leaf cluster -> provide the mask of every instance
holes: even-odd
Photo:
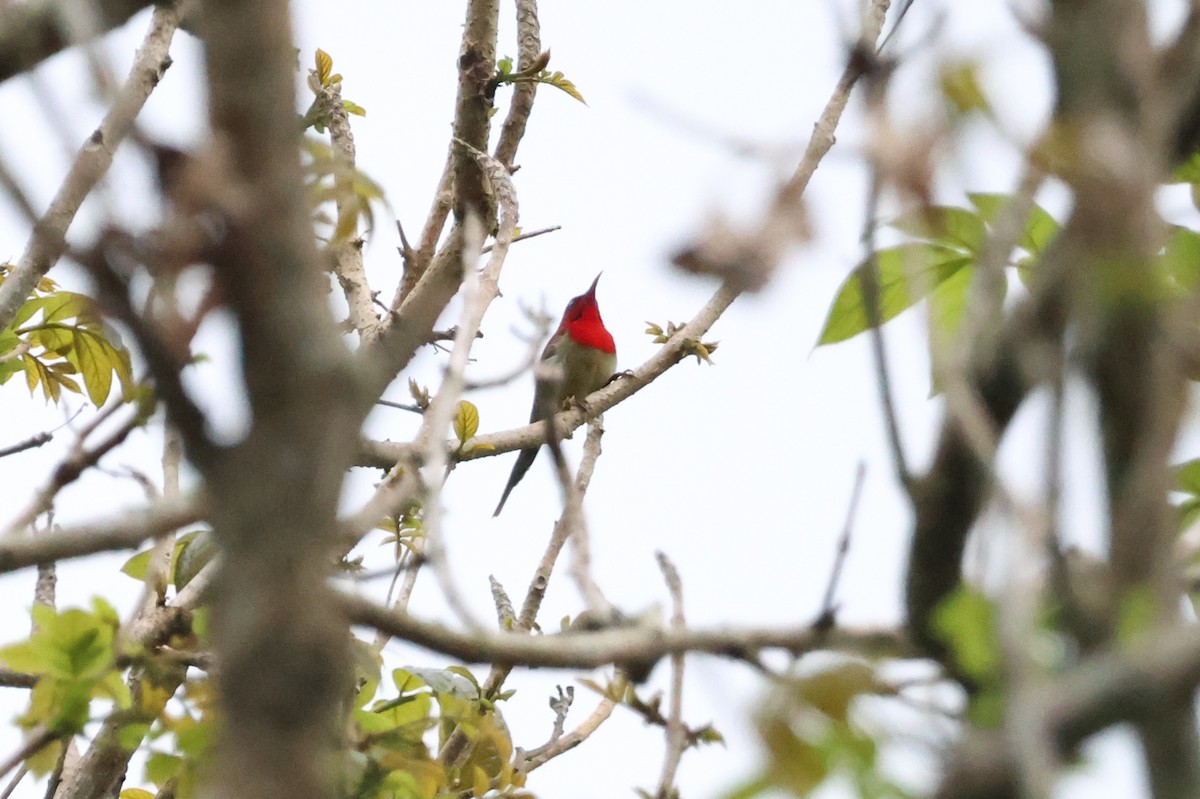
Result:
[[[133,397],[134,385],[130,356],[116,331],[105,323],[94,309],[92,300],[84,295],[60,289],[53,280],[41,278],[32,297],[23,304],[10,326],[0,333],[0,385],[16,374],[23,371],[31,395],[40,387],[45,400],[58,403],[64,391],[85,396],[98,408],[110,398],[115,378],[120,385],[125,399]],[[0,264],[0,276],[6,276],[10,267]]]

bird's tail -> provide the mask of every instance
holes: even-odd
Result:
[[[494,518],[500,514],[511,492],[526,474],[537,456],[540,446],[521,450],[511,472],[507,483],[493,515]]]

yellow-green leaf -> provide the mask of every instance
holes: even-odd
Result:
[[[119,799],[154,799],[154,794],[144,789],[136,788],[128,788],[121,791],[119,795]]]
[[[459,441],[464,444],[476,434],[479,424],[479,415],[478,410],[474,404],[465,400],[458,402],[457,411],[453,424],[455,434]]]
[[[322,85],[329,85],[333,62],[331,56],[318,47],[315,54],[315,62],[317,75],[319,80]]]

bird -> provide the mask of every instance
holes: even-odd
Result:
[[[563,376],[561,382],[538,381],[530,419],[530,423],[545,420],[545,414],[553,414],[570,398],[580,401],[589,394],[605,385],[615,371],[616,351],[614,339],[603,323],[596,297],[596,289],[600,277],[599,273],[586,292],[570,300],[557,329],[546,345],[541,356],[542,362],[555,362],[561,367]],[[521,450],[493,515],[499,516],[511,492],[529,470],[540,448],[539,444]],[[555,392],[558,396],[551,396],[547,392]]]

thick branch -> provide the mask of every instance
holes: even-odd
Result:
[[[227,149],[236,198],[225,210],[228,233],[210,263],[240,330],[242,373],[254,422],[245,439],[222,457],[197,463],[207,483],[213,527],[224,553],[214,592],[214,652],[221,665],[217,676],[224,723],[213,782],[215,795],[321,799],[335,794],[340,774],[335,767],[343,703],[350,681],[348,643],[344,623],[332,606],[325,581],[330,566],[327,554],[336,533],[336,509],[355,434],[365,413],[353,400],[361,390],[327,305],[301,172],[294,88],[294,53],[287,0],[209,0],[197,21],[205,45],[212,125],[216,139]]]

